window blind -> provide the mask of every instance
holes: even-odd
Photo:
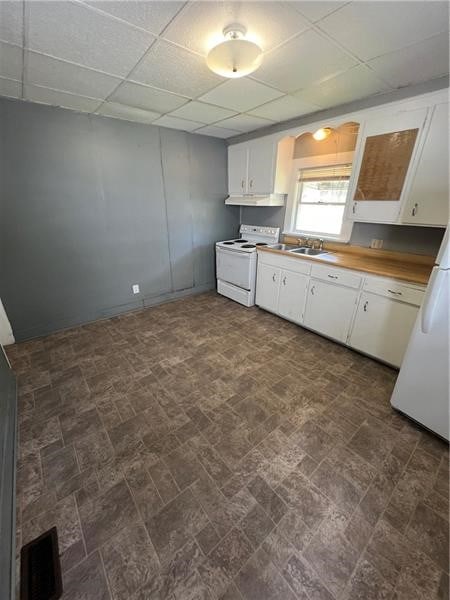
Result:
[[[345,164],[321,167],[304,169],[300,170],[298,180],[299,182],[306,181],[318,181],[337,180],[341,179],[346,180],[350,179],[352,164],[349,164]]]

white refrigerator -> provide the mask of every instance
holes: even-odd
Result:
[[[391,404],[395,408],[445,439],[449,441],[450,360],[449,356],[450,334],[450,225],[449,223],[430,278],[422,306],[420,310],[406,351],[398,378],[391,399]]]

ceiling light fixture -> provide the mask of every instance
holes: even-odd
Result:
[[[332,129],[328,127],[324,128],[320,128],[312,134],[312,137],[317,141],[322,141],[329,137],[332,131]]]
[[[231,78],[239,78],[254,72],[261,64],[263,56],[262,50],[256,43],[244,38],[247,30],[243,26],[236,24],[231,24],[223,30],[223,35],[225,40],[214,47],[209,51],[206,61],[209,68],[214,72],[224,77]]]

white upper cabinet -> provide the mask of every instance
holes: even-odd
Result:
[[[273,194],[287,194],[288,190],[290,169],[292,157],[294,138],[287,137],[280,141],[272,138],[261,138],[239,144],[228,146],[228,172],[229,194],[237,196],[247,195],[266,196]]]
[[[411,224],[435,226],[446,226],[449,218],[449,103],[443,103],[435,106],[432,113],[428,131],[425,131],[425,140],[418,157],[417,166],[412,176],[411,186],[403,208],[401,222],[407,224]]]
[[[361,129],[355,155],[354,169],[349,194],[350,201],[347,208],[348,218],[353,221],[398,223],[403,201],[406,195],[421,141],[424,125],[428,111],[427,107],[419,109],[402,111],[391,115],[385,114],[367,119]]]
[[[268,195],[274,192],[274,185],[276,161],[276,152],[277,148],[275,143],[268,143],[263,140],[255,140],[248,143],[248,188],[247,190],[249,194]]]
[[[228,148],[228,178],[229,194],[240,195],[247,193],[248,169],[248,146],[245,144],[237,144]]]

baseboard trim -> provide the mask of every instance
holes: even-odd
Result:
[[[42,323],[35,326],[22,329],[14,329],[14,334],[16,342],[25,341],[36,338],[67,329],[101,320],[107,319],[118,315],[142,309],[177,300],[187,296],[196,295],[215,289],[216,282],[214,281],[190,288],[174,291],[164,293],[153,296],[145,296],[137,301],[129,303],[107,307],[101,307],[95,308],[91,311],[76,315],[67,316],[47,323]]]

